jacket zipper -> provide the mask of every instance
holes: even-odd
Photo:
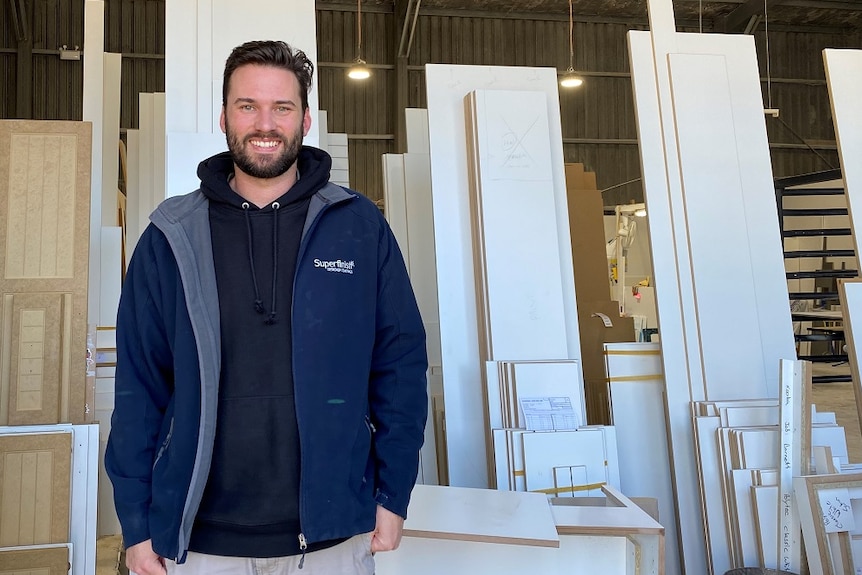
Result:
[[[304,534],[300,533],[298,537],[299,541],[299,547],[301,551],[301,557],[298,565],[298,569],[303,569],[306,552],[307,547],[307,543]]]
[[[168,432],[158,451],[153,463],[152,469],[155,469],[156,465],[167,449],[169,445],[171,440],[174,427],[174,419],[172,416],[170,423]]]
[[[316,228],[323,214],[334,204],[326,203],[315,216],[310,226],[302,238],[297,256],[296,269],[293,280],[291,306],[291,330],[293,331],[295,324],[295,299],[297,279],[308,243],[308,239]],[[300,532],[298,536],[300,550],[302,555],[298,566],[299,570],[303,568],[307,545],[307,541],[303,531],[305,500],[303,496],[303,476],[306,466],[304,460],[305,451],[302,444],[302,432],[298,433],[300,448],[300,475],[299,498]],[[298,430],[300,429],[300,412],[297,406],[297,381],[294,361],[292,368],[294,384],[294,408]],[[292,353],[295,358],[295,338],[292,338]]]

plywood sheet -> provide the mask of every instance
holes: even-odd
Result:
[[[66,575],[70,569],[70,548],[64,544],[63,546],[48,546],[25,549],[0,549],[0,572],[4,575]]]
[[[89,124],[78,122],[2,120],[0,124],[0,225],[0,293],[2,312],[0,323],[0,425],[70,422],[83,422],[87,419],[85,373],[77,359],[86,356],[91,133]]]
[[[0,435],[0,547],[54,543],[69,542],[71,477],[72,433],[55,433],[38,435]]]
[[[506,90],[523,90],[526,86],[544,93],[547,109],[558,243],[557,247],[564,283],[562,287],[568,351],[567,359],[578,359],[580,355],[576,309],[563,166],[562,140],[556,70],[546,68],[432,65],[426,65],[426,77],[433,198],[442,352],[444,370],[449,476],[451,485],[481,487],[488,487],[483,409],[483,390],[479,384],[484,366],[479,352],[478,321],[475,290],[476,281],[472,247],[468,185],[466,134],[463,97],[475,89]]]

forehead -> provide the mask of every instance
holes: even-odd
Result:
[[[239,66],[230,77],[228,89],[228,102],[238,98],[264,99],[268,98],[280,100],[289,99],[299,103],[301,97],[299,81],[293,72],[282,68],[252,64]]]

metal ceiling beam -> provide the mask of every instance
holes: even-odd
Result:
[[[26,14],[23,7],[18,0],[9,0],[13,26],[17,41],[21,42],[25,40],[27,27]]]
[[[853,0],[777,0],[776,5],[795,7],[821,9],[850,10],[855,11],[862,10],[860,3]],[[720,0],[724,3],[733,3],[743,5],[751,3],[750,0]],[[679,0],[677,1],[689,3],[699,2],[702,0]],[[762,6],[764,0],[755,0]]]
[[[763,15],[769,8],[787,3],[781,0],[747,0],[725,16],[721,17],[715,19],[715,25],[718,30],[727,33],[739,33],[746,30],[753,19]]]

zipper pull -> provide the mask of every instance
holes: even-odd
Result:
[[[298,569],[302,569],[304,565],[304,561],[307,547],[307,542],[305,537],[303,533],[300,533],[298,537],[299,541],[299,547],[302,553],[301,558],[298,565]]]

